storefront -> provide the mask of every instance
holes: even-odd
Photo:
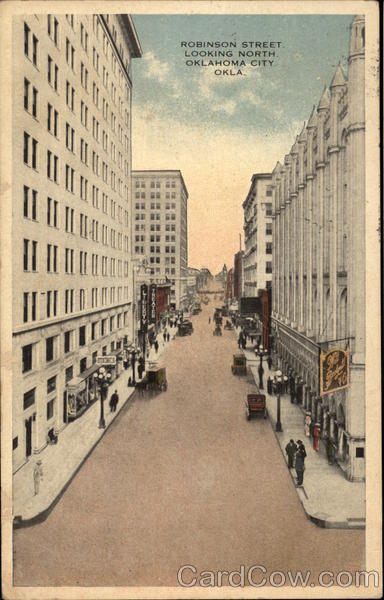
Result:
[[[99,397],[97,387],[94,383],[94,374],[98,369],[100,365],[94,364],[80,375],[71,379],[66,386],[67,422],[74,420],[83,414]]]

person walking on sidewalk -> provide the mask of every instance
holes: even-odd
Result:
[[[268,354],[267,358],[267,362],[268,368],[270,371],[272,367],[272,358],[270,354]]]
[[[302,487],[303,482],[305,466],[305,459],[307,455],[303,442],[301,440],[297,440],[297,451],[295,455],[295,468],[297,475],[297,485]]]
[[[110,401],[109,403],[111,412],[116,412],[117,405],[119,400],[119,397],[116,389],[113,394],[111,396]]]
[[[290,469],[294,467],[294,459],[298,448],[293,439],[290,439],[290,442],[286,445],[285,449],[288,459],[288,468]]]
[[[167,334],[166,330],[164,330],[163,335],[164,345],[167,340]]]
[[[35,495],[39,494],[40,482],[43,478],[42,461],[38,460],[35,465],[33,473],[34,485],[34,495]]]
[[[170,340],[170,334],[171,333],[167,332],[167,342],[171,341]]]
[[[157,340],[157,338],[154,343],[155,352],[157,353],[159,348],[159,344]]]

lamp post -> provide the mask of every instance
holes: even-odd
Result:
[[[281,398],[280,396],[281,392],[282,378],[282,374],[280,370],[276,372],[277,384],[277,416],[275,430],[277,432],[282,432],[281,417]]]
[[[259,387],[260,389],[264,389],[263,384],[263,376],[264,372],[263,365],[263,358],[267,353],[266,349],[265,351],[261,343],[258,348],[255,348],[255,354],[260,357],[260,363],[258,368],[259,380]]]
[[[100,369],[95,373],[94,378],[95,383],[98,385],[100,394],[100,414],[99,423],[98,427],[103,429],[107,426],[105,425],[104,412],[104,401],[108,387],[109,382],[111,378],[111,373],[106,370],[105,367],[100,367]]]
[[[127,349],[131,360],[132,372],[132,383],[134,387],[136,384],[135,374],[136,356],[139,356],[140,352],[141,351],[137,348],[133,346]]]

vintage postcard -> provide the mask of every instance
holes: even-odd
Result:
[[[379,4],[373,1],[293,2],[258,1],[96,2],[3,2],[0,7],[3,92],[1,100],[1,366],[2,594],[5,599],[63,598],[374,598],[382,596],[380,305]]]

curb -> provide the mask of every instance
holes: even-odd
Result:
[[[135,399],[136,393],[136,389],[129,395],[121,406],[120,410],[105,428],[98,439],[92,445],[71,474],[68,479],[55,497],[46,508],[34,516],[27,519],[24,519],[18,515],[14,516],[13,523],[13,529],[19,529],[35,525],[45,521],[53,509],[59,501],[77,474],[96,447],[103,438],[109,428],[121,414],[124,409],[131,406]]]

